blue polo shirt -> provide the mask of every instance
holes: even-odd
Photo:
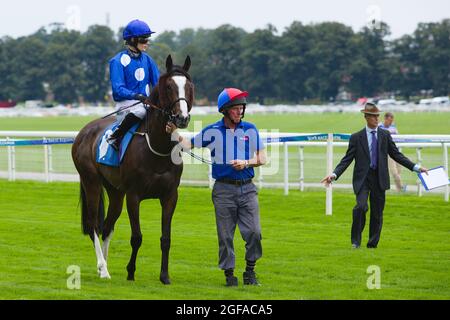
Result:
[[[226,178],[236,180],[241,180],[252,179],[254,176],[254,169],[250,167],[240,171],[235,170],[229,163],[232,160],[248,160],[253,158],[256,151],[259,151],[265,148],[264,144],[260,137],[256,126],[248,122],[241,121],[236,127],[234,131],[226,127],[223,117],[221,120],[204,128],[200,133],[191,139],[191,144],[195,147],[202,148],[206,147],[211,150],[212,170],[212,175],[215,180]]]

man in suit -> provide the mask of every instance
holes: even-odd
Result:
[[[360,131],[351,135],[347,151],[345,155],[337,166],[332,174],[324,178],[321,182],[328,185],[341,176],[354,159],[355,163],[353,174],[353,189],[356,196],[356,205],[353,209],[353,220],[351,232],[351,240],[353,248],[359,248],[361,244],[361,235],[365,225],[366,213],[368,210],[368,198],[370,195],[370,216],[369,239],[367,245],[368,248],[376,248],[379,241],[382,227],[383,217],[383,212],[385,204],[385,191],[390,188],[390,182],[388,168],[388,155],[394,160],[411,171],[427,173],[427,169],[412,162],[401,153],[393,141],[389,132],[378,127],[378,118],[381,112],[374,103],[366,103],[362,112],[367,123],[366,127]]]

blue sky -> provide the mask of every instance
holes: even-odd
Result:
[[[0,37],[7,35],[15,37],[31,34],[39,28],[54,22],[66,23],[73,28],[85,31],[90,24],[105,24],[109,14],[109,26],[115,30],[124,25],[130,20],[137,18],[147,21],[155,31],[173,30],[177,31],[184,28],[214,28],[222,24],[229,23],[249,31],[264,27],[270,22],[281,32],[296,19],[306,24],[327,21],[338,21],[350,26],[356,31],[363,27],[372,18],[380,18],[390,25],[393,39],[405,34],[413,32],[418,22],[434,22],[450,17],[450,0],[343,0],[339,1],[325,0],[302,1],[296,0],[224,0],[220,1],[206,0],[134,0],[130,1],[122,0],[97,1],[89,0],[47,0],[33,1],[15,0],[0,4]]]

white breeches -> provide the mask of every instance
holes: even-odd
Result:
[[[145,119],[144,118],[146,114],[146,110],[143,104],[141,103],[140,103],[135,106],[124,110],[121,112],[117,113],[116,117],[118,121],[122,121],[125,116],[129,113],[133,113],[136,116],[141,119]],[[123,101],[117,102],[116,106],[116,110],[120,110],[127,107],[139,102],[138,100],[127,100]]]

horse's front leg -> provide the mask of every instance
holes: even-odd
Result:
[[[134,278],[136,267],[136,260],[139,249],[142,243],[142,236],[140,226],[139,212],[140,200],[138,196],[130,194],[127,194],[127,209],[129,217],[131,229],[132,233],[130,242],[132,249],[132,253],[129,262],[127,266],[128,275],[127,280],[134,280]]]
[[[162,208],[162,236],[160,240],[161,242],[162,257],[161,266],[160,280],[162,283],[167,285],[170,284],[170,279],[168,271],[169,255],[170,246],[171,242],[171,223],[172,219],[176,206],[178,198],[178,192],[176,188],[170,195],[164,198],[160,199],[160,201]]]

